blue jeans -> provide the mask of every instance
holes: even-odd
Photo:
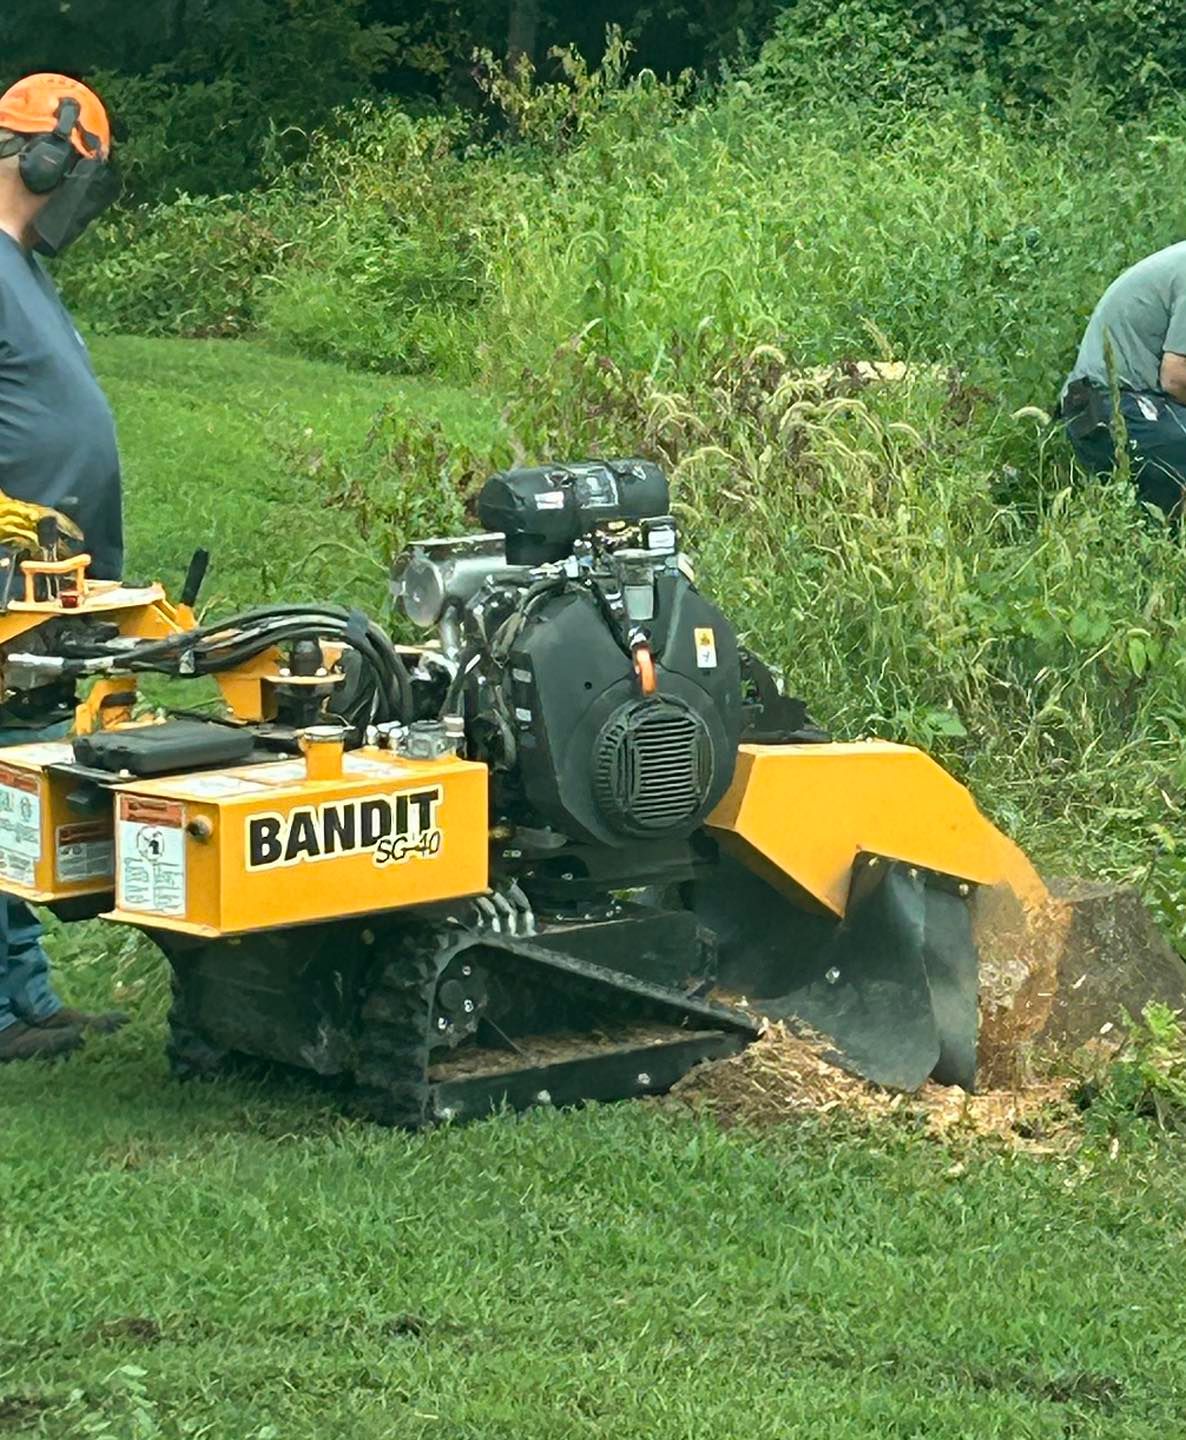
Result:
[[[1180,517],[1186,490],[1186,407],[1163,395],[1131,392],[1121,392],[1120,407],[1124,418],[1132,464],[1131,473],[1140,499],[1158,507],[1171,517]],[[1107,423],[1101,424],[1087,434],[1076,434],[1073,421],[1069,427],[1072,445],[1080,462],[1090,473],[1100,476],[1110,474],[1116,464],[1115,439]],[[1105,417],[1111,410],[1110,397],[1100,394],[1099,399]]]
[[[41,942],[43,929],[32,907],[22,900],[0,893],[0,1032],[19,1022],[43,1020],[62,1008],[63,1003],[54,992],[50,978],[50,961]],[[55,725],[41,730],[0,729],[0,747],[61,738],[68,725]]]

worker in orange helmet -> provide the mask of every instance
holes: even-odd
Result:
[[[119,579],[123,560],[120,472],[113,416],[92,369],[86,347],[38,256],[60,255],[119,194],[119,183],[110,165],[111,131],[101,100],[87,86],[61,75],[36,74],[19,81],[0,97],[0,491],[15,498],[61,509],[67,501],[83,531],[97,578]],[[0,893],[0,1062],[64,1054],[80,1047],[86,1030],[114,1030],[127,1018],[118,1014],[92,1015],[66,1007],[55,993],[37,916],[25,902]],[[50,684],[6,696],[0,704],[0,745],[24,743],[63,734],[73,698]],[[0,891],[6,868],[18,863],[0,846]]]

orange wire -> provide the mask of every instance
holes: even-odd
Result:
[[[638,675],[642,694],[648,696],[654,694],[657,689],[657,679],[653,655],[648,647],[644,644],[634,648],[634,658],[635,670]]]

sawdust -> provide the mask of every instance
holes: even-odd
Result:
[[[826,1059],[827,1043],[816,1037],[796,1034],[781,1023],[769,1023],[760,1039],[735,1058],[699,1065],[674,1085],[667,1102],[712,1114],[721,1125],[763,1128],[784,1124],[807,1115],[853,1117],[873,1122],[900,1118],[937,1138],[992,1137],[1018,1149],[1047,1153],[1066,1148],[1073,1140],[1077,1110],[1070,1097],[1070,1080],[1040,1079],[1015,1089],[990,1090],[974,1095],[929,1081],[919,1092],[908,1095],[881,1089],[836,1067]]]
[[[544,1066],[612,1052],[668,1043],[687,1034],[679,1026],[655,1024],[628,1024],[596,1031],[559,1032],[534,1036],[516,1036],[513,1048],[494,1049],[472,1045],[439,1055],[429,1068],[428,1077],[434,1083],[477,1075],[511,1072],[530,1066]]]

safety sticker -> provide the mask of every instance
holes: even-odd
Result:
[[[346,755],[343,761],[344,772],[348,774],[387,778],[407,772],[405,767],[390,761],[358,755]]]
[[[5,766],[0,766],[0,876],[27,885],[34,885],[36,877],[36,865],[41,857],[41,810],[38,783],[34,776]]]
[[[72,745],[66,742],[36,742],[31,744],[21,746],[19,757],[22,763],[43,766],[73,763],[74,757]]]
[[[716,669],[718,664],[714,630],[710,627],[696,627],[694,634],[697,658],[696,662],[699,669]]]
[[[181,803],[134,795],[120,795],[117,838],[118,842],[117,904],[122,908],[172,916],[184,916],[186,909],[186,873],[185,810]]]
[[[113,877],[114,872],[114,836],[106,822],[80,822],[57,827],[55,833],[55,873],[58,883],[66,884]]]
[[[304,759],[267,764],[252,768],[255,779],[267,785],[284,785],[305,780],[307,773],[307,768]]]
[[[252,781],[232,775],[211,774],[187,779],[181,788],[186,796],[197,798],[229,798],[251,793],[258,793],[268,788],[257,781]]]
[[[579,503],[585,507],[613,507],[619,504],[619,492],[617,482],[612,472],[600,465],[591,465],[586,468],[577,471],[574,486]],[[631,471],[638,477],[638,471]]]

